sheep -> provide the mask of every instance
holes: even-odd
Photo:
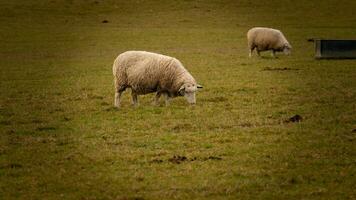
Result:
[[[263,51],[272,50],[272,56],[275,57],[275,53],[278,52],[283,51],[288,56],[291,52],[292,47],[287,40],[281,31],[276,29],[260,27],[256,27],[251,29],[247,32],[247,36],[249,51],[249,57],[253,56],[252,55],[253,50],[256,48],[256,49],[258,56],[260,56],[260,52]]]
[[[120,108],[120,99],[122,94],[126,88],[131,88],[132,101],[134,106],[138,106],[138,95],[142,95],[156,92],[154,104],[158,105],[160,96],[164,95],[166,105],[168,105],[171,98],[179,96],[184,96],[189,104],[196,104],[196,99],[195,94],[198,89],[203,87],[198,84],[191,74],[187,71],[179,60],[175,58],[155,53],[143,51],[126,51],[118,56],[115,60],[113,66],[113,70],[115,89],[115,99],[114,106]]]

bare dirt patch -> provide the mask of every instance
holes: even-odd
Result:
[[[173,157],[166,159],[168,160],[158,159],[154,159],[149,163],[155,163],[159,164],[162,163],[167,162],[175,164],[180,164],[184,162],[202,161],[215,160],[215,161],[222,160],[222,158],[217,156],[200,157],[196,157],[188,158],[187,156],[175,155]]]
[[[282,67],[274,67],[276,68],[272,67],[266,67],[261,70],[263,71],[289,71],[293,70],[295,71],[300,70],[296,68]]]
[[[188,160],[186,156],[182,156],[176,155],[178,156],[174,155],[173,157],[168,159],[169,162],[176,164],[180,164],[180,163]]]
[[[38,131],[53,131],[57,129],[57,128],[49,126],[45,126],[43,127],[39,127],[35,129]]]
[[[286,120],[285,119],[285,123],[293,123],[300,122],[304,119],[299,115],[297,114],[293,116]]]

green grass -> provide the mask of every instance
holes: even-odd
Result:
[[[307,42],[306,38],[355,38],[356,17],[354,13],[356,2],[343,0],[309,1],[274,0],[208,1],[119,1],[49,0],[23,1],[16,0],[0,2],[0,135],[0,199],[254,199],[356,199],[356,62],[352,60],[314,60],[313,55],[313,44]],[[129,91],[125,93],[121,111],[113,108],[114,93],[112,71],[112,64],[117,55],[127,50],[146,50],[173,56],[180,60],[204,88],[197,96],[197,106],[189,107],[183,98],[175,98],[169,107],[151,105],[154,95],[139,96],[140,107],[131,108]],[[289,57],[280,55],[278,59],[270,59],[267,52],[262,59],[255,56],[249,60],[245,33],[253,26],[275,27],[282,30],[293,46],[293,54]],[[299,123],[283,122],[297,113],[304,119]],[[272,70],[285,68],[292,70]]]

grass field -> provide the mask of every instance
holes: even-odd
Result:
[[[356,1],[340,0],[299,0],[260,0],[158,1],[70,0],[40,0],[26,1],[0,1],[0,199],[116,199],[120,200],[175,199],[356,199],[356,60],[314,60],[313,43],[307,42],[307,38],[356,38]],[[152,106],[153,95],[139,96],[140,106],[132,109],[129,92],[124,93],[123,107],[119,111],[113,107],[114,94],[112,64],[117,55],[127,50],[147,50],[173,56],[179,59],[204,88],[197,95],[197,105],[191,108],[183,98],[175,98],[169,106]],[[262,58],[248,58],[246,31],[253,26],[274,27],[283,31],[294,48],[291,56],[278,55],[278,59],[271,59],[269,53],[264,53]],[[284,122],[296,114],[303,116],[300,123]]]

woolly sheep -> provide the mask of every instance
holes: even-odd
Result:
[[[141,95],[156,92],[155,101],[153,102],[157,105],[161,95],[165,96],[166,105],[168,105],[170,98],[183,95],[190,104],[196,104],[195,92],[203,86],[198,85],[193,77],[184,67],[179,60],[175,58],[159,54],[143,51],[128,51],[119,55],[115,60],[113,66],[113,71],[115,86],[115,106],[120,108],[120,97],[126,88],[131,88],[132,101],[135,107],[138,103],[137,95]]]
[[[292,47],[291,46],[281,31],[274,29],[270,28],[256,27],[251,29],[247,32],[247,36],[249,51],[249,57],[253,56],[252,55],[253,50],[256,48],[256,53],[257,51],[258,56],[260,56],[260,52],[263,51],[272,50],[272,56],[275,57],[275,52],[279,52],[282,51],[287,55],[289,55],[291,51]]]

